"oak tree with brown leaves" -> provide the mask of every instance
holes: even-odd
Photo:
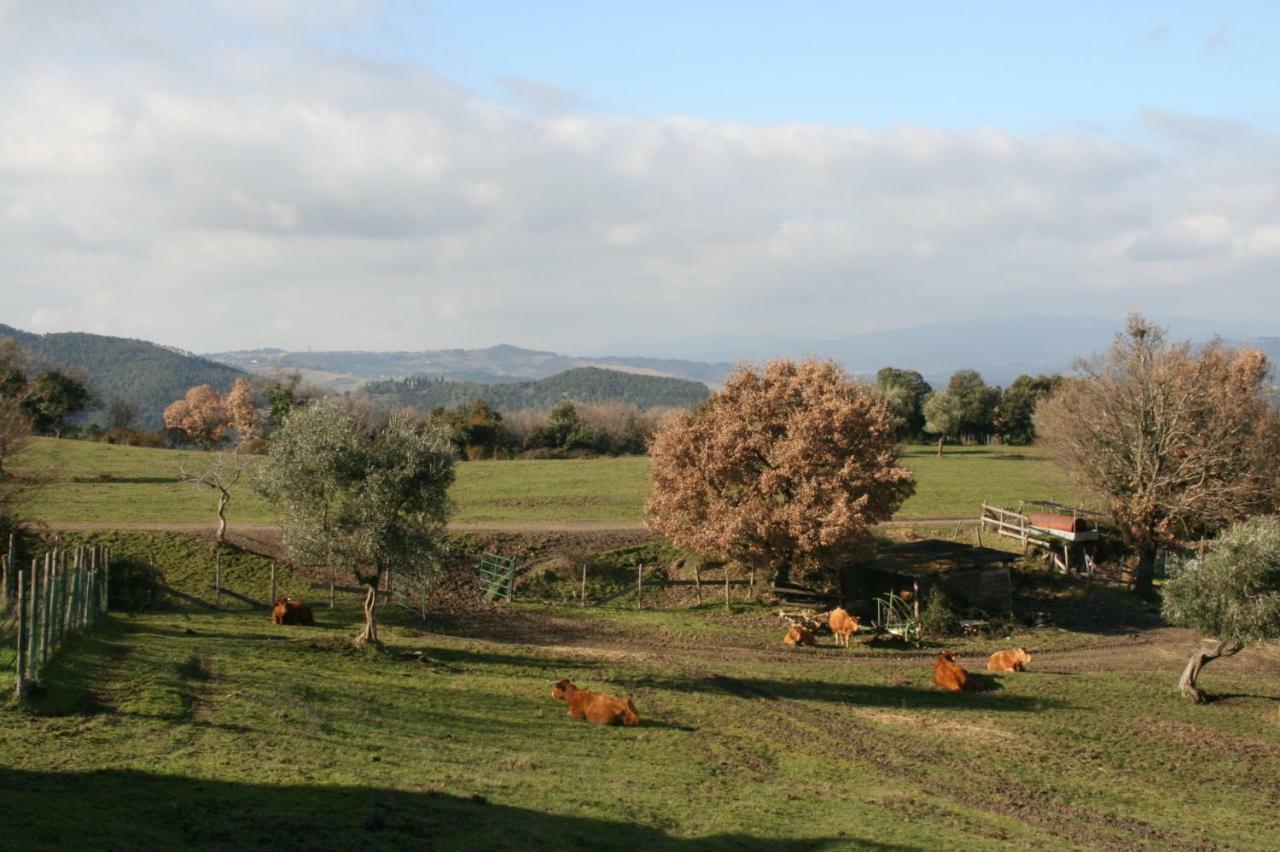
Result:
[[[666,535],[677,547],[709,553],[772,572],[776,583],[788,583],[793,572],[803,575],[865,543],[871,525],[888,518],[914,490],[911,472],[897,465],[894,414],[880,396],[853,381],[833,362],[776,360],[758,369],[740,367],[717,393],[696,410],[677,417],[656,435],[651,448],[653,487],[646,506],[649,528]]]
[[[237,378],[224,399],[224,405],[228,422],[231,428],[235,430],[237,439],[241,445],[254,440],[258,437],[258,416],[252,388],[249,382],[243,378]]]
[[[190,388],[183,398],[172,403],[165,409],[163,417],[166,428],[178,432],[188,440],[203,449],[212,449],[222,441],[230,425],[222,396],[209,385],[205,384]]]
[[[1248,349],[1235,350],[1214,342],[1197,349],[1188,343],[1168,344],[1164,331],[1135,314],[1106,355],[1077,363],[1078,376],[1067,380],[1037,411],[1036,432],[1071,478],[1087,493],[1103,500],[1125,541],[1139,553],[1134,586],[1143,593],[1152,589],[1157,549],[1211,534],[1231,521],[1276,508],[1280,473],[1280,421],[1271,397],[1269,364],[1261,352]]]

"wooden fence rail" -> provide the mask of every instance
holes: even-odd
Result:
[[[90,629],[99,622],[108,609],[110,552],[100,547],[79,547],[71,550],[54,550],[45,554],[43,560],[32,560],[30,569],[17,569],[11,553],[5,560],[6,574],[13,573],[13,595],[11,599],[16,621],[16,665],[15,696],[22,700],[31,685],[38,684],[45,667],[63,641],[74,634]]]

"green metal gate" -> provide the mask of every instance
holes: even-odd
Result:
[[[486,553],[482,557],[479,567],[479,574],[482,586],[487,597],[492,600],[504,599],[511,600],[514,582],[515,567],[515,558]]]

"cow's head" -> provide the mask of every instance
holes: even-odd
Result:
[[[1019,662],[1025,664],[1030,662],[1032,658],[1028,651],[1024,648],[1017,648],[1014,652],[1015,659]]]
[[[552,697],[556,699],[562,699],[566,693],[573,685],[569,679],[562,679],[553,683]]]

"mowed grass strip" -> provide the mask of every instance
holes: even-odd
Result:
[[[20,457],[15,470],[44,481],[32,494],[29,506],[31,516],[53,523],[213,523],[216,499],[210,490],[180,481],[179,466],[198,471],[210,462],[209,454],[192,451],[159,450],[77,441],[36,439]],[[649,486],[649,459],[642,457],[460,462],[452,494],[456,507],[455,522],[517,524],[640,523]],[[1075,503],[1077,495],[1051,461],[1035,448],[953,447],[939,459],[932,447],[905,446],[901,461],[915,473],[917,489],[898,514],[899,518],[976,517],[983,501],[1014,506],[1019,500],[1048,499]],[[247,476],[235,489],[228,516],[234,524],[270,523],[276,519],[271,507],[255,494]]]
[[[27,848],[254,848],[269,837],[272,848],[914,849],[1280,847],[1280,826],[1273,818],[1280,744],[1274,692],[1228,666],[1211,676],[1214,688],[1238,696],[1210,707],[1189,706],[1171,689],[1176,670],[1055,673],[1048,658],[1030,673],[1002,676],[993,692],[955,696],[932,688],[928,659],[860,660],[860,649],[817,648],[722,654],[724,618],[712,609],[672,614],[688,644],[680,654],[662,654],[662,613],[517,606],[510,613],[531,625],[553,620],[587,642],[579,652],[524,641],[507,631],[488,640],[483,627],[443,636],[388,622],[385,654],[358,654],[347,646],[360,614],[355,606],[318,610],[314,629],[272,626],[262,613],[116,615],[104,631],[74,641],[51,668],[45,692],[24,706],[0,708],[0,789],[6,829]],[[585,687],[632,696],[647,724],[637,729],[600,728],[566,718],[548,683],[566,675]],[[735,633],[760,620],[749,611]]]

